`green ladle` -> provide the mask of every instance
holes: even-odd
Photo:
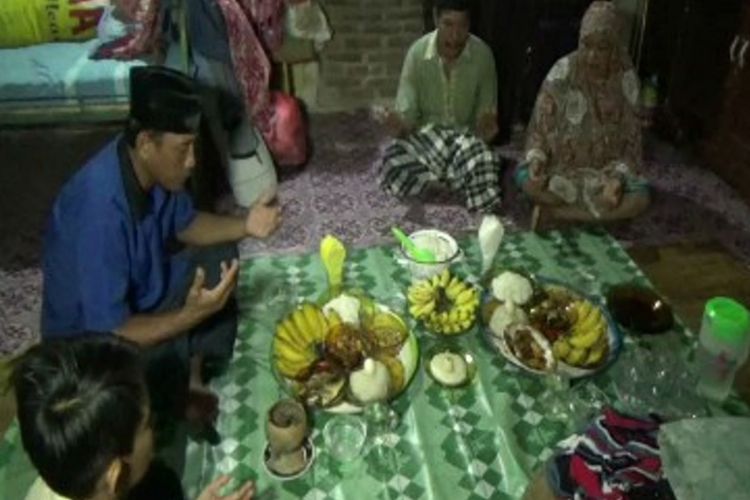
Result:
[[[425,248],[418,247],[403,231],[396,227],[392,227],[392,231],[394,235],[407,251],[414,260],[421,263],[433,263],[437,262],[437,259],[433,252]]]

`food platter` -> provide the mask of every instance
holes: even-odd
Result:
[[[481,314],[485,326],[483,330],[485,338],[492,348],[512,363],[526,371],[537,374],[557,373],[570,378],[577,378],[589,376],[602,370],[614,361],[618,355],[622,344],[621,334],[606,308],[602,303],[581,293],[566,285],[546,278],[522,276],[511,272],[503,274],[503,280],[493,280],[493,289],[484,294]],[[512,293],[503,290],[503,286],[515,287]]]
[[[377,304],[366,298],[344,293],[320,306],[310,303],[301,304],[279,323],[272,344],[272,362],[273,370],[281,384],[291,395],[303,401],[309,406],[333,413],[354,413],[362,411],[364,397],[370,398],[382,388],[382,399],[394,399],[406,389],[414,376],[419,360],[419,345],[416,337],[401,317],[382,304]]]

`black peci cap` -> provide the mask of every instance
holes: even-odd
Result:
[[[159,66],[142,66],[130,69],[130,117],[138,122],[142,128],[163,132],[182,133],[197,133],[199,128],[201,115],[201,105],[200,96],[193,79],[178,71]]]

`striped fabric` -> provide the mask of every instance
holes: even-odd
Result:
[[[397,197],[410,197],[420,195],[430,184],[439,183],[462,195],[469,210],[488,213],[498,210],[501,200],[501,163],[499,158],[491,148],[473,134],[440,125],[428,125],[405,139],[398,139],[386,148],[380,174],[380,182],[383,189]]]
[[[563,451],[553,459],[548,470],[551,486],[559,498],[616,500],[647,498],[659,499],[673,498],[669,487],[664,480],[657,437],[660,421],[656,419],[637,419],[620,414],[612,409],[606,409],[603,414],[596,418],[582,434],[575,435],[563,442]]]

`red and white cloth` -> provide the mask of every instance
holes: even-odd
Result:
[[[119,39],[101,45],[92,55],[92,59],[106,59],[131,60],[152,52],[160,43],[161,32],[159,28],[161,24],[161,15],[160,0],[117,0],[115,4],[136,28]]]
[[[277,163],[284,165],[299,165],[305,162],[307,149],[305,128],[299,106],[293,98],[271,93],[270,88],[271,63],[268,55],[280,47],[283,41],[283,18],[285,5],[283,0],[216,0],[225,20],[231,55],[233,71],[239,86],[243,102],[256,128],[261,132]]]
[[[582,434],[572,436],[561,444],[563,451],[554,457],[548,468],[549,483],[557,497],[579,500],[626,500],[636,498],[673,498],[668,485],[664,479],[657,435],[661,422],[655,418],[638,419],[627,416],[608,408],[588,426]]]

